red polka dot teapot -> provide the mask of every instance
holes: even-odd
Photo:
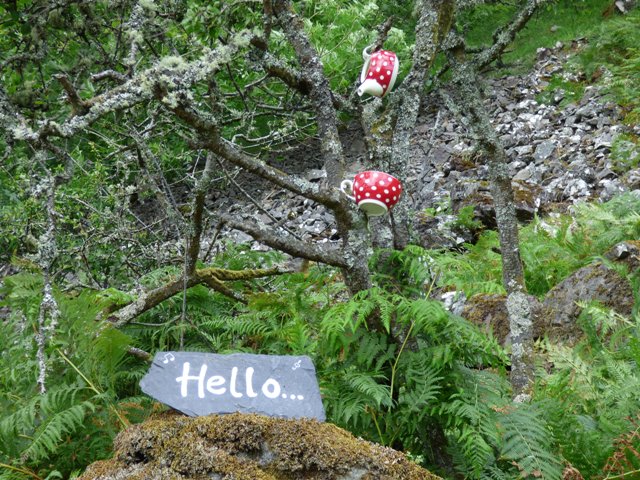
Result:
[[[399,180],[392,176],[386,173],[378,171],[365,171],[355,175],[354,180],[342,180],[340,187],[341,191],[351,200],[356,202],[357,206],[369,216],[380,216],[385,214],[394,205],[398,202],[402,191],[402,186]]]
[[[384,97],[392,88],[395,82],[399,68],[399,61],[394,52],[383,50],[379,50],[372,53],[368,53],[372,46],[368,46],[363,51],[364,64],[360,76],[360,85],[357,90],[358,95],[362,96],[365,93],[378,97]]]

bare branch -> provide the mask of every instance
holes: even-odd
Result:
[[[191,230],[190,235],[187,241],[187,252],[186,275],[191,276],[195,271],[200,251],[201,239],[203,228],[203,214],[205,206],[206,195],[211,185],[213,169],[213,154],[209,153],[207,156],[205,165],[200,178],[196,185],[194,195],[191,219]]]
[[[310,95],[312,88],[311,80],[297,70],[278,59],[268,52],[265,52],[262,59],[263,69],[271,76],[281,79],[285,84],[306,96]]]
[[[324,157],[329,185],[336,187],[343,178],[345,169],[342,147],[337,127],[337,114],[333,104],[333,95],[326,77],[320,57],[305,33],[303,22],[294,11],[290,0],[274,0],[272,3],[275,16],[293,48],[304,72],[311,82],[312,87],[310,98],[316,113],[319,135],[321,142],[321,149]]]
[[[374,52],[382,48],[383,45],[387,38],[388,33],[392,26],[394,20],[394,16],[390,16],[386,21],[378,26],[377,29],[378,34],[376,40],[373,44],[371,51]]]
[[[45,206],[47,219],[47,230],[39,240],[38,251],[38,263],[42,271],[43,279],[43,296],[40,304],[38,316],[38,328],[35,336],[37,347],[36,357],[39,371],[37,382],[41,394],[46,394],[46,355],[45,351],[47,339],[53,337],[60,314],[59,308],[53,294],[53,288],[51,279],[53,264],[57,256],[56,234],[56,221],[55,200],[57,183],[54,177],[46,167],[46,153],[40,149],[35,155],[35,160],[42,165],[48,176],[42,182],[42,191],[46,196]]]
[[[202,146],[240,167],[294,193],[301,195],[333,209],[341,208],[340,203],[340,197],[336,189],[323,190],[317,185],[302,178],[287,174],[275,168],[256,158],[251,157],[240,150],[231,142],[221,137],[215,119],[211,118],[189,106],[183,105],[172,108],[174,112],[183,120],[198,131],[202,139]]]
[[[513,42],[517,33],[524,27],[540,5],[548,2],[550,0],[528,0],[526,4],[522,8],[516,15],[509,25],[500,29],[494,33],[494,44],[489,48],[474,57],[472,63],[477,70],[481,70],[495,60],[504,52],[505,48]]]
[[[283,233],[277,232],[257,224],[235,219],[229,215],[223,215],[220,222],[227,226],[244,232],[250,235],[256,240],[274,248],[294,256],[338,267],[345,268],[350,267],[341,252],[326,250],[312,244],[296,240]]]
[[[75,88],[69,79],[65,74],[58,74],[54,76],[60,83],[64,89],[67,94],[67,97],[73,108],[73,115],[79,114],[82,115],[87,113],[89,107],[86,103],[78,94]]]
[[[124,63],[128,67],[129,73],[133,73],[134,65],[135,65],[140,43],[145,39],[142,31],[146,21],[145,10],[141,2],[136,2],[132,10],[131,15],[128,21],[125,25],[125,31],[130,43],[130,49],[129,54]]]
[[[160,98],[168,104],[172,104],[174,91],[187,88],[211,75],[231,61],[239,49],[247,45],[252,36],[249,32],[243,31],[233,37],[229,44],[207,52],[198,60],[187,62],[177,57],[168,57],[155,66],[140,73],[125,83],[103,94],[84,101],[90,107],[84,115],[77,115],[61,124],[48,120],[40,129],[35,131],[25,126],[12,128],[13,139],[37,142],[52,136],[68,138],[85,129],[99,119],[110,113],[131,108],[136,105],[150,100],[160,92],[165,92]],[[4,102],[0,95],[0,123],[4,120]]]
[[[96,74],[91,75],[91,82],[98,82],[107,79],[113,79],[116,83],[121,84],[125,83],[128,79],[126,76],[114,70],[106,70]]]
[[[127,353],[140,359],[149,362],[151,362],[153,358],[151,354],[143,350],[136,347],[129,347],[127,351]]]
[[[214,290],[242,303],[246,303],[246,299],[241,295],[233,291],[222,282],[230,279],[230,281],[246,280],[287,273],[291,270],[274,267],[269,269],[234,271],[212,268],[198,269],[185,280],[182,276],[162,286],[139,295],[137,299],[123,306],[119,305],[116,310],[108,308],[104,313],[109,314],[107,319],[113,326],[118,327],[126,324],[143,313],[149,310],[182,291],[186,284],[187,289],[199,284],[205,284]]]
[[[261,206],[259,202],[254,199],[252,195],[245,191],[228,172],[224,166],[222,162],[219,161],[220,168],[222,169],[224,173],[227,178],[235,187],[237,189],[260,211],[269,217],[277,225],[278,221],[268,210]],[[302,238],[296,234],[296,233],[284,226],[281,227],[298,240],[302,240]]]
[[[400,175],[404,172],[406,160],[410,155],[411,147],[411,138],[414,132],[423,95],[423,91],[426,78],[444,39],[451,28],[455,14],[455,0],[420,0],[418,4],[419,18],[416,27],[416,39],[411,70],[396,94],[396,108],[392,116],[396,119],[392,139],[390,164],[388,168],[390,174]],[[394,246],[399,249],[405,248],[409,240],[408,217],[405,204],[399,204],[394,211],[393,238]]]

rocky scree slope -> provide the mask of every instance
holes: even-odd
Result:
[[[616,137],[623,133],[640,135],[640,126],[623,125],[620,109],[595,86],[587,86],[579,101],[566,104],[569,94],[560,89],[548,96],[551,103],[540,103],[538,99],[555,77],[569,82],[582,80],[565,68],[566,61],[584,42],[578,40],[567,46],[558,43],[554,49],[540,49],[534,69],[525,75],[485,79],[486,104],[491,113],[494,125],[508,153],[516,196],[518,217],[525,222],[536,214],[567,210],[573,203],[588,200],[605,201],[624,191],[640,191],[640,168],[623,171],[612,161],[611,150]],[[448,226],[462,207],[472,205],[477,219],[490,228],[496,226],[488,182],[488,167],[477,162],[475,147],[464,128],[442,105],[438,98],[427,98],[414,136],[407,177],[401,179],[405,186],[404,201],[415,214],[415,242],[427,247],[451,248],[473,240],[472,232],[452,232]],[[216,199],[215,206],[242,218],[258,220],[266,225],[284,228],[307,240],[321,242],[337,241],[334,218],[323,207],[271,187],[248,175],[239,175],[237,184],[256,199],[264,211],[256,211],[256,206],[234,187]],[[271,163],[286,172],[301,174],[311,181],[322,181],[325,177],[316,141],[307,141],[292,150],[273,156]],[[361,131],[352,124],[343,131],[343,140],[351,174],[369,168]],[[225,232],[234,241],[253,241],[249,236],[240,232]],[[421,214],[428,209],[436,215]],[[266,248],[254,242],[255,249]]]

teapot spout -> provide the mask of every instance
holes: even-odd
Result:
[[[357,95],[361,96],[365,93],[373,96],[380,97],[383,95],[383,87],[379,83],[372,79],[367,79],[357,88]]]

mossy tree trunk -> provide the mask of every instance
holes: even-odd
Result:
[[[465,59],[464,44],[460,37],[453,35],[451,41],[454,46],[449,51],[452,80],[448,89],[442,94],[449,107],[459,115],[482,151],[484,160],[489,167],[490,187],[493,199],[501,251],[503,284],[507,294],[507,309],[509,316],[512,351],[511,360],[511,382],[515,399],[522,400],[528,399],[534,381],[532,308],[527,298],[523,267],[519,247],[518,228],[512,184],[508,168],[508,158],[504,148],[491,122],[483,99],[477,67],[483,62]],[[499,56],[500,49],[493,52]]]

